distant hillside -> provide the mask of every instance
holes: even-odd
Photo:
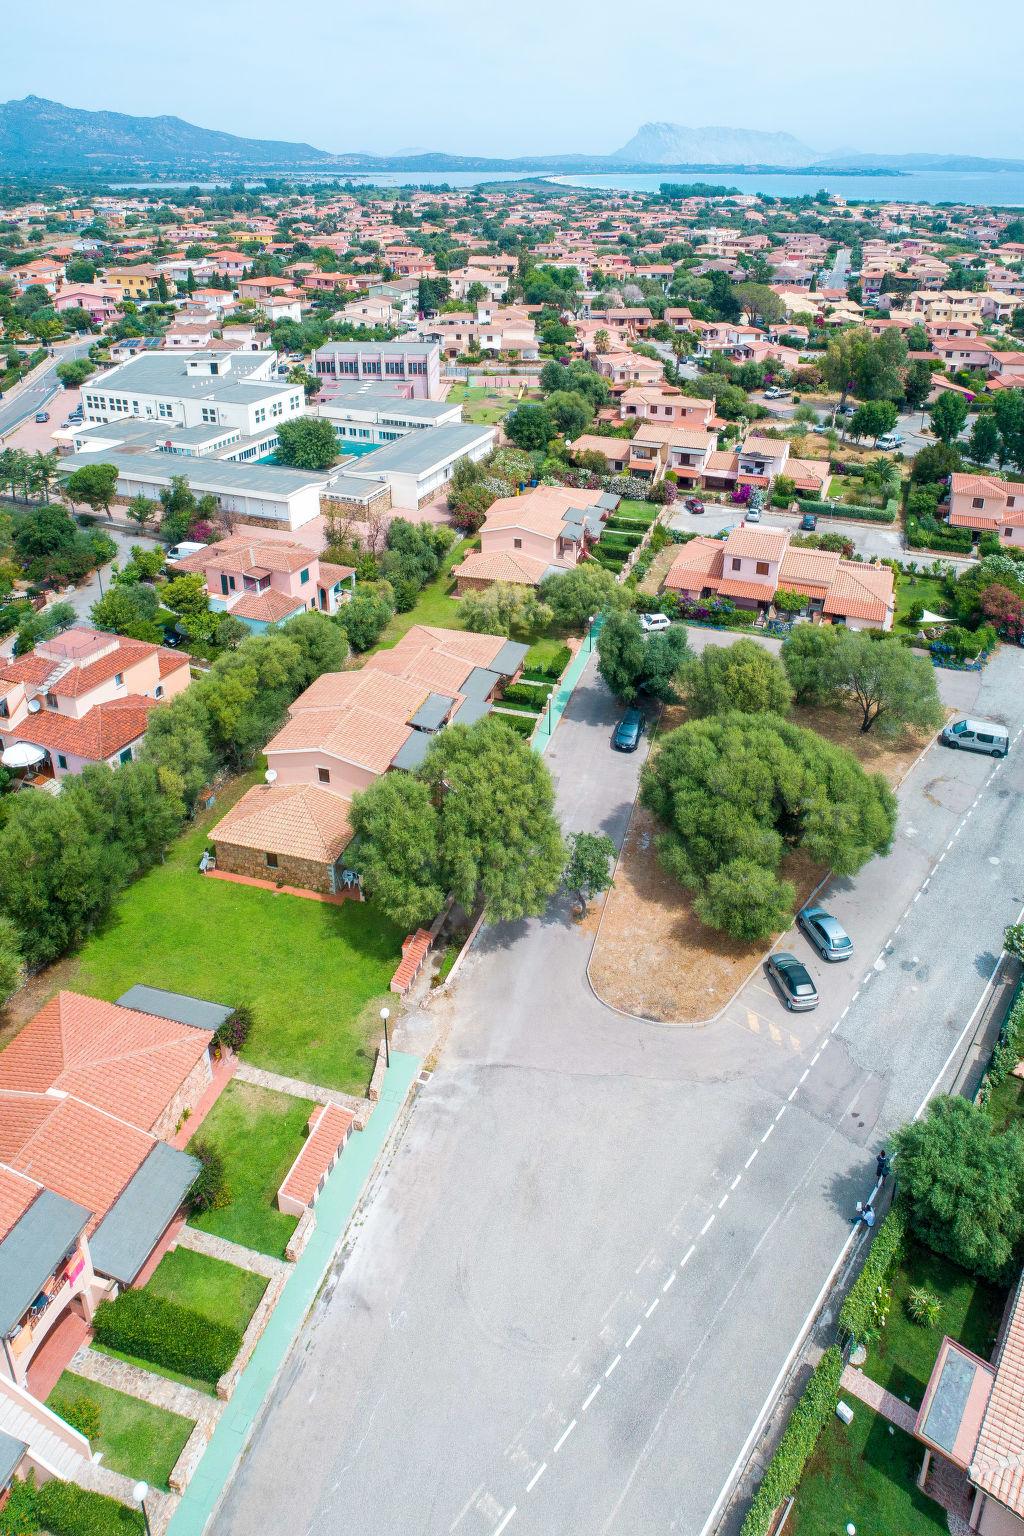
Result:
[[[0,166],[9,171],[23,172],[69,167],[96,172],[133,163],[142,168],[173,168],[201,165],[228,171],[245,167],[319,165],[333,157],[309,145],[248,139],[213,130],[201,128],[171,116],[146,118],[105,111],[83,111],[31,95],[22,100],[0,103]]]
[[[666,122],[651,122],[643,125],[623,147],[613,153],[611,161],[634,164],[640,162],[658,165],[751,165],[787,167],[806,167],[821,159],[821,155],[788,133],[772,133],[724,127],[693,128]]]

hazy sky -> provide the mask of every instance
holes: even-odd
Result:
[[[954,152],[1024,157],[1024,120],[1019,105],[1024,16],[1019,0],[990,0],[983,8],[952,0],[860,0],[848,5],[811,0],[701,0],[651,0],[630,7],[614,0],[400,0],[377,6],[362,0],[183,0],[122,10],[72,5],[71,0],[34,0],[5,6],[0,91],[8,98],[34,93],[75,106],[144,115],[169,113],[209,127],[255,137],[304,140],[326,150],[392,151],[416,148],[494,155],[564,151],[607,153],[619,147],[647,119],[788,131],[816,149]]]

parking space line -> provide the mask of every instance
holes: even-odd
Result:
[[[696,1246],[692,1244],[678,1265],[680,1269],[684,1268],[696,1250]]]
[[[526,1487],[526,1491],[530,1492],[539,1480],[547,1468],[547,1463],[543,1462],[535,1473]]]
[[[556,1443],[553,1449],[554,1453],[558,1452],[575,1428],[577,1424],[577,1420],[573,1418]]]

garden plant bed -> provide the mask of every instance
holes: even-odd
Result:
[[[603,910],[595,906],[588,921],[597,934],[588,974],[601,1000],[628,1013],[665,1022],[696,1024],[708,1020],[730,1000],[771,944],[744,944],[713,932],[695,917],[691,896],[662,867],[655,851],[657,824],[648,810],[636,805],[616,869],[614,885],[604,899]],[[859,730],[858,716],[850,711],[798,708],[789,718],[852,750],[868,772],[880,772],[896,786],[919,755],[924,740],[909,736],[893,744]],[[800,852],[786,858],[781,872],[796,885],[798,902],[804,903],[827,872]],[[662,734],[685,721],[686,709],[675,705],[665,710],[657,733]]]
[[[62,1404],[86,1399],[99,1410],[100,1432],[90,1437],[93,1450],[102,1453],[105,1465],[118,1472],[166,1490],[169,1476],[194,1427],[192,1420],[65,1370],[46,1403],[59,1415]]]
[[[230,1199],[226,1206],[191,1216],[191,1226],[281,1259],[297,1219],[277,1210],[274,1202],[278,1188],[304,1142],[305,1127],[314,1106],[311,1101],[285,1095],[234,1079],[230,1082],[204,1122],[197,1138],[221,1152]]]
[[[219,1259],[179,1246],[165,1255],[147,1284],[150,1291],[199,1313],[214,1322],[221,1323],[244,1332],[263,1295],[268,1283],[266,1278]]]

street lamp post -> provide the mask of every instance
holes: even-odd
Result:
[[[380,1017],[383,1023],[386,1061],[386,1067],[390,1068],[390,1057],[388,1027],[388,1023],[390,1015],[390,1011],[386,1006],[381,1008],[380,1013]]]
[[[149,1491],[148,1483],[140,1481],[134,1485],[133,1495],[141,1510],[144,1521],[146,1536],[152,1536],[150,1523],[145,1501]]]

